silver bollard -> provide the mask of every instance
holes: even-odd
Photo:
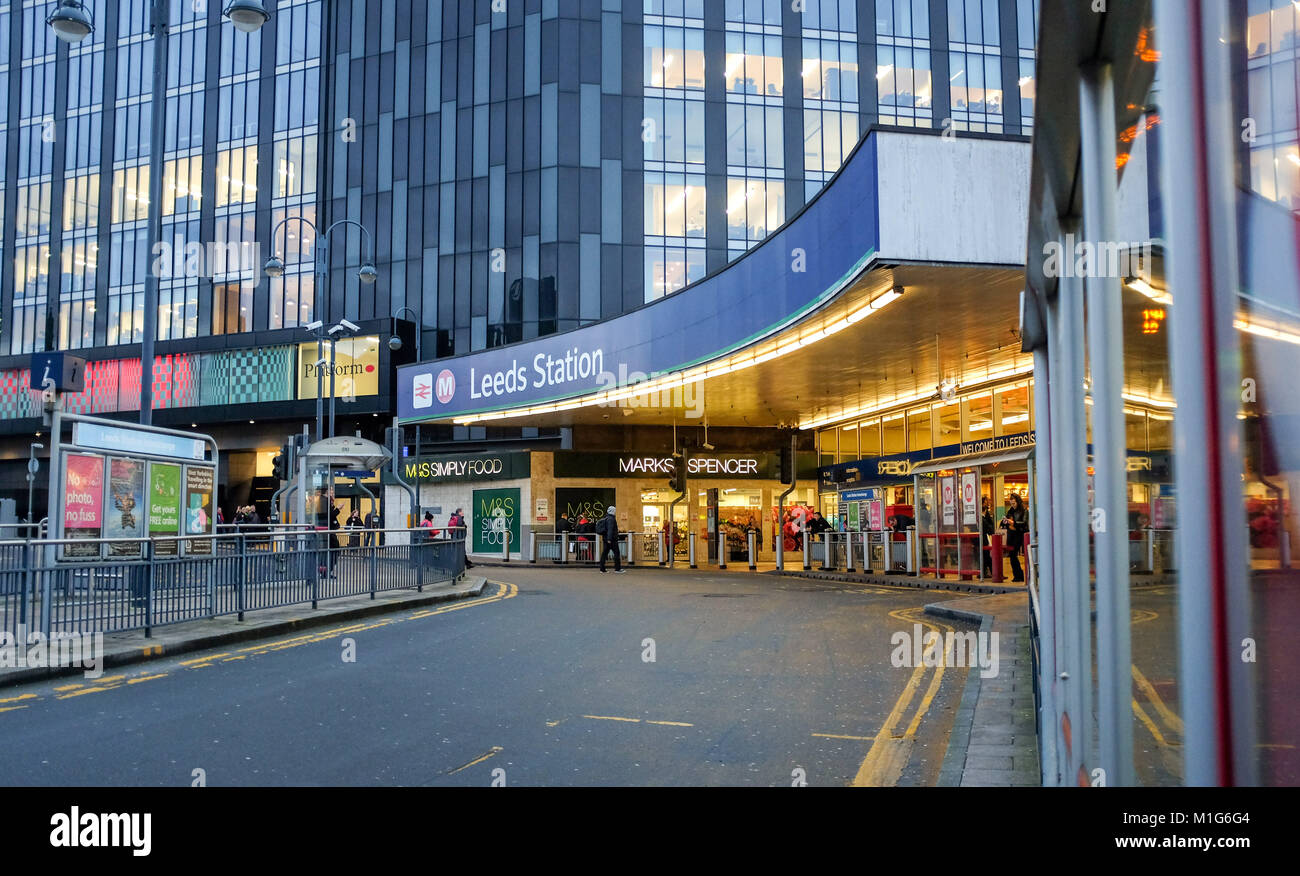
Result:
[[[756,533],[752,530],[747,533],[748,561],[748,569],[752,571],[756,570]]]
[[[509,547],[510,541],[510,532],[507,528],[503,533],[503,562],[508,563],[510,551]]]
[[[802,539],[803,563],[802,567],[804,571],[810,571],[812,567],[811,564],[811,534],[805,529],[801,534]]]
[[[846,561],[846,571],[851,573],[855,571],[854,555],[853,550],[853,539],[854,533],[850,532],[845,532],[846,542],[846,549],[845,553]]]
[[[690,569],[697,569],[696,550],[696,534],[693,530],[688,533],[688,557]]]
[[[533,564],[535,564],[537,555],[536,548],[536,530],[530,530],[529,535],[529,554],[528,561]]]
[[[776,568],[778,572],[784,572],[784,535],[779,526],[777,526],[775,534],[775,554]]]
[[[719,569],[726,569],[726,537],[724,532],[719,531],[718,536],[718,565]]]
[[[559,563],[567,563],[569,540],[569,534],[568,531],[561,533],[560,548],[561,549]]]
[[[917,575],[916,567],[914,543],[915,530],[914,527],[909,527],[906,532],[905,550],[906,552],[906,572],[910,575]]]
[[[1147,572],[1154,574],[1155,570],[1155,555],[1154,548],[1155,544],[1154,533],[1153,529],[1147,529],[1145,533],[1147,545]],[[1283,568],[1287,567],[1283,564]]]
[[[1286,529],[1282,529],[1281,533],[1279,557],[1280,561],[1280,569],[1291,569],[1291,547],[1290,532]]]
[[[665,554],[665,534],[661,529],[657,537],[658,559],[658,565],[663,567],[666,563]]]
[[[834,570],[834,565],[832,555],[834,538],[833,533],[827,532],[823,532],[823,549],[822,570]]]

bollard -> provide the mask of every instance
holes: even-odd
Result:
[[[916,554],[914,542],[915,532],[915,527],[909,527],[905,534],[906,570],[908,575],[918,575],[916,563]]]
[[[1002,560],[1003,560],[1002,547],[1002,537],[1001,533],[996,532],[990,536],[990,553],[993,573],[992,578],[993,583],[1000,583],[1004,582]]]
[[[696,533],[692,531],[688,533],[688,551],[689,569],[698,569],[696,558]]]
[[[718,565],[719,569],[726,569],[726,537],[724,532],[719,531],[718,536]]]
[[[778,572],[784,572],[784,535],[779,526],[775,529],[775,539],[774,541],[776,568]]]
[[[536,530],[530,530],[529,535],[529,553],[528,562],[535,564],[537,555],[536,550]]]
[[[752,530],[747,533],[748,561],[748,569],[752,571],[756,570],[756,533]]]
[[[863,554],[862,559],[862,566],[864,574],[870,574],[872,571],[872,566],[870,560],[870,550],[871,532],[864,532],[862,539]],[[882,568],[882,572],[887,571],[887,558],[886,560],[886,567]]]
[[[1291,547],[1290,532],[1286,529],[1282,529],[1281,534],[1279,558],[1280,560],[1279,564],[1282,569],[1291,569]]]
[[[823,553],[822,566],[823,571],[834,570],[833,555],[833,545],[834,537],[832,533],[827,532],[822,534]]]
[[[855,571],[854,557],[852,548],[853,544],[853,532],[846,532],[846,572],[851,573]]]
[[[665,541],[666,541],[664,532],[660,530],[657,537],[658,561],[658,565],[662,567],[662,566],[666,565],[665,552]]]
[[[510,552],[509,546],[510,542],[510,532],[508,529],[503,532],[503,562],[508,563]]]
[[[811,562],[811,541],[810,534],[806,530],[801,533],[803,557],[802,567],[804,571],[808,571],[812,569]]]
[[[1154,537],[1154,530],[1148,528],[1145,532],[1147,547],[1147,572],[1154,574],[1155,570],[1154,547],[1155,540]],[[1284,563],[1283,568],[1287,567]]]

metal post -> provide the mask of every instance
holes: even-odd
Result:
[[[826,571],[834,568],[832,553],[833,551],[833,534],[829,532],[823,532],[822,537],[823,552],[822,570]]]
[[[559,562],[563,564],[568,564],[569,533],[565,532],[561,533],[560,546],[560,557]]]
[[[905,536],[906,569],[907,575],[914,575],[918,574],[916,561],[915,540],[916,533],[914,525],[906,529]]]
[[[776,568],[778,572],[784,571],[784,535],[781,526],[781,513],[778,508],[778,516],[774,541]]]
[[[720,530],[718,533],[718,563],[719,569],[726,569],[726,533]]]
[[[335,437],[335,432],[336,386],[335,382],[336,376],[336,358],[337,338],[331,336],[330,359],[330,389],[329,412],[329,437]]]
[[[154,0],[151,11],[151,32],[153,43],[153,77],[151,103],[150,177],[148,215],[148,238],[151,255],[160,256],[166,112],[167,38],[169,3],[165,0]],[[154,343],[157,333],[159,272],[151,266],[145,275],[141,351],[141,378],[139,424],[152,425]]]
[[[529,554],[528,561],[532,564],[536,563],[536,530],[530,530],[529,535]]]
[[[751,530],[747,532],[748,562],[748,567],[750,571],[756,570],[756,532]]]
[[[657,536],[658,565],[663,566],[665,565],[665,534],[661,529]]]
[[[317,341],[317,359],[315,365],[317,380],[316,421],[316,441],[324,439],[323,373],[320,365],[324,361],[323,340],[323,324],[316,329]],[[317,284],[319,287],[319,271]]]
[[[1179,391],[1174,430],[1180,515],[1176,546],[1178,571],[1179,682],[1184,730],[1184,782],[1188,785],[1255,785],[1261,760],[1255,744],[1259,720],[1254,698],[1258,685],[1255,664],[1240,660],[1241,640],[1254,635],[1244,508],[1241,492],[1243,430],[1237,419],[1242,387],[1240,344],[1234,325],[1239,281],[1234,162],[1238,145],[1231,88],[1236,63],[1223,37],[1231,32],[1229,2],[1207,0],[1191,3],[1156,0],[1153,11],[1161,42],[1162,81],[1160,115],[1164,131],[1160,165],[1165,218],[1166,266],[1169,288],[1178,290],[1178,310],[1170,321],[1168,342],[1172,383]]]
[[[802,540],[802,567],[803,571],[811,571],[811,533],[809,533],[805,527],[801,530]]]
[[[503,562],[507,563],[509,562],[510,548],[510,531],[508,528],[503,531]]]
[[[1087,344],[1092,390],[1092,435],[1096,496],[1092,525],[1096,548],[1098,715],[1100,766],[1107,771],[1108,786],[1134,785],[1131,651],[1127,511],[1123,349],[1115,340],[1124,337],[1120,278],[1093,272],[1086,278],[1087,302]],[[1115,240],[1118,229],[1113,67],[1108,63],[1086,66],[1080,81],[1081,164],[1086,238],[1097,248]]]
[[[853,534],[850,530],[845,532],[846,543],[845,547],[846,565],[846,572],[855,572],[855,567],[853,549]]]
[[[696,542],[697,534],[693,531],[688,531],[688,560],[690,569],[697,569],[696,550]]]

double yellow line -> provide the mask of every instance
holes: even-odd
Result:
[[[940,688],[945,669],[942,665],[928,668],[922,663],[915,667],[905,687],[872,743],[851,784],[855,787],[887,787],[896,785],[911,756],[919,726]],[[890,612],[891,618],[913,624],[918,623],[942,636],[944,631],[953,631],[952,627],[925,617],[923,608],[910,608]],[[924,683],[926,674],[932,670],[930,680],[910,720],[904,726],[903,721],[912,703]]]

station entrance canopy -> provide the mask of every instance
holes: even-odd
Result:
[[[677,293],[614,318],[574,330],[453,358],[405,366],[398,371],[398,414],[401,422],[559,426],[587,423],[661,424],[705,415],[715,425],[796,425],[808,428],[876,406],[932,397],[940,380],[955,374],[967,386],[1027,373],[1029,359],[1019,352],[1017,296],[1022,285],[1028,174],[1028,144],[974,139],[954,144],[922,133],[868,132],[833,180],[798,215],[737,261]]]

